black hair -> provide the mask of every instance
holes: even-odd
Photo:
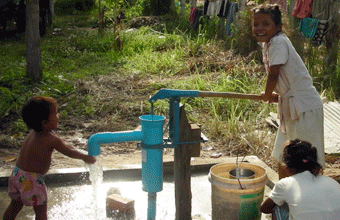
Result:
[[[282,17],[280,7],[278,4],[261,4],[263,5],[256,6],[256,7],[252,9],[253,13],[254,14],[261,13],[265,14],[269,14],[274,22],[276,26],[282,24]]]
[[[309,171],[314,175],[318,175],[322,169],[321,165],[317,162],[317,149],[310,144],[310,143],[306,141],[302,141],[298,139],[294,139],[296,140],[291,140],[286,146],[284,149],[283,156],[283,160],[285,164],[286,164],[288,168],[293,170],[297,173],[300,173],[305,171]]]
[[[30,98],[29,98],[27,102],[24,105],[22,109],[22,117],[27,126],[32,129],[40,133],[43,129],[42,122],[49,119],[50,114],[52,110],[57,108],[57,104],[56,100],[50,97],[40,96],[34,96]]]

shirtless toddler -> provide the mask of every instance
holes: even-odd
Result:
[[[83,154],[72,147],[65,144],[53,131],[58,126],[59,118],[56,101],[53,98],[41,96],[34,96],[29,99],[22,109],[22,117],[27,126],[33,130],[26,136],[23,142],[18,160],[9,179],[9,186],[8,184],[9,196],[13,199],[5,212],[3,219],[6,220],[15,219],[17,215],[24,205],[29,206],[33,206],[36,215],[36,219],[47,219],[47,192],[43,177],[48,171],[50,167],[52,154],[54,149],[71,158],[83,160],[86,163],[95,163],[96,159],[95,157]]]

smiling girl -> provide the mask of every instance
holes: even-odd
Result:
[[[318,160],[323,167],[325,166],[324,151],[323,112],[323,105],[320,97],[313,84],[312,79],[306,67],[287,36],[282,31],[282,23],[280,7],[276,4],[265,4],[253,8],[253,18],[252,27],[254,37],[259,41],[262,46],[263,59],[267,75],[266,89],[262,94],[264,100],[270,102],[278,102],[278,116],[280,120],[280,126],[278,130],[272,155],[279,163],[279,175],[280,179],[289,175],[284,166],[281,166],[283,149],[286,141],[298,139],[310,142],[312,145],[317,147],[318,153]]]

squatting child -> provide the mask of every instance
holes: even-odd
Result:
[[[284,220],[338,220],[340,215],[340,184],[333,179],[319,174],[322,168],[317,159],[317,149],[308,142],[296,139],[289,142],[284,149],[283,159],[288,171],[291,176],[279,180],[267,198],[261,205],[260,210],[265,213],[273,213],[273,219]]]
[[[82,160],[86,163],[95,163],[95,157],[86,155],[65,144],[53,131],[58,126],[59,118],[56,101],[53,98],[41,96],[33,96],[24,105],[22,111],[22,117],[27,126],[32,129],[23,142],[18,160],[9,179],[9,183],[8,187],[9,195],[12,199],[10,204],[4,214],[3,219],[6,220],[15,219],[17,215],[24,206],[33,206],[36,215],[36,219],[47,219],[47,194],[46,187],[44,182],[43,175],[47,173],[50,167],[52,154],[54,149],[69,157]]]

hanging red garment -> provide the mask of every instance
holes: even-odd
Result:
[[[190,24],[191,23],[193,23],[194,19],[194,15],[196,10],[198,9],[194,7],[191,7],[189,19]]]
[[[294,8],[292,14],[293,17],[297,17],[301,19],[311,16],[312,12],[312,0],[296,0]]]

